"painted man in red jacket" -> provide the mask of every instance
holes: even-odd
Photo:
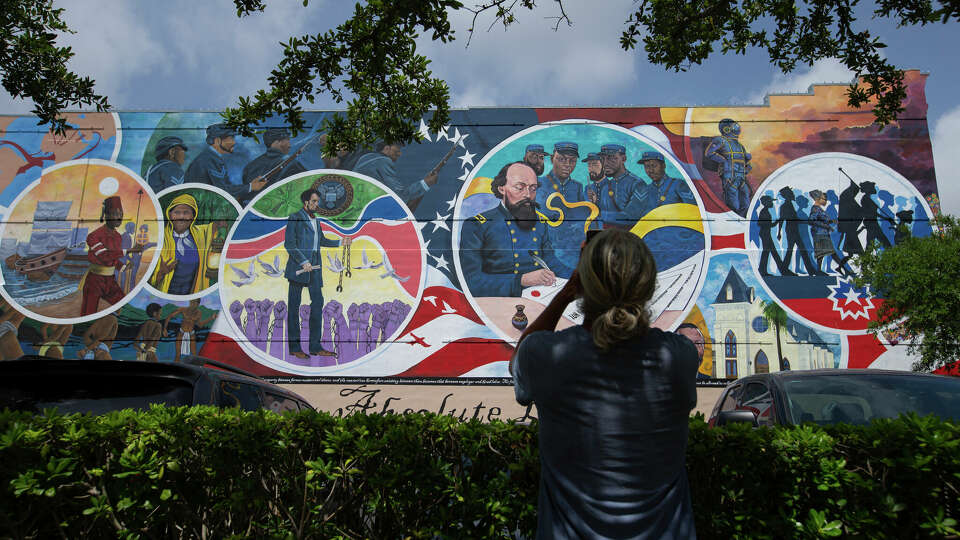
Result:
[[[123,211],[120,197],[112,196],[104,200],[100,221],[106,223],[87,235],[88,257],[90,267],[82,283],[82,294],[81,317],[98,312],[101,297],[112,305],[119,301],[125,296],[114,276],[115,270],[120,270],[123,266],[120,260],[124,253],[121,247],[121,235],[117,231],[123,219]],[[143,247],[139,243],[129,250],[131,252],[140,251]]]

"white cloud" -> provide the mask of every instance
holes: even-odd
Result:
[[[478,20],[477,30],[469,46],[465,47],[472,14],[463,10],[452,14],[451,22],[459,39],[446,45],[422,37],[418,44],[419,52],[432,59],[433,74],[442,78],[450,85],[453,104],[459,107],[490,105],[509,106],[591,105],[607,104],[618,95],[631,92],[639,81],[637,53],[619,49],[618,40],[623,23],[633,7],[632,1],[603,2],[602,8],[585,2],[565,3],[564,7],[573,22],[572,28],[563,23],[557,31],[553,31],[554,21],[546,18],[554,14],[555,6],[550,2],[532,11],[517,8],[518,21],[505,30],[499,25],[487,31],[493,18],[487,13]]]
[[[941,203],[941,209],[946,213],[960,216],[960,190],[956,186],[960,185],[960,152],[956,151],[960,143],[960,105],[950,110],[939,118],[934,125],[931,140],[932,144],[939,196]]]
[[[268,74],[282,56],[282,42],[292,35],[321,32],[344,18],[339,13],[349,7],[315,0],[305,9],[300,2],[270,2],[264,12],[241,18],[236,17],[235,8],[229,0],[202,2],[187,0],[148,3],[111,0],[87,0],[81,3],[59,0],[57,4],[65,9],[64,19],[77,33],[60,36],[59,44],[72,46],[75,54],[70,63],[71,70],[96,79],[96,91],[107,96],[115,109],[182,110],[200,109],[217,110],[235,103],[238,96],[249,95],[266,86]],[[0,98],[5,112],[11,110]],[[317,106],[329,106],[320,99]]]
[[[807,93],[811,85],[823,83],[835,83],[848,84],[854,80],[854,74],[837,59],[824,59],[816,62],[808,68],[801,68],[787,74],[778,71],[767,85],[746,97],[744,103],[760,104],[767,95],[781,93]]]

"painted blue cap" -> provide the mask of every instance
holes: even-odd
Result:
[[[536,153],[546,154],[543,144],[531,144],[526,146],[525,153],[533,152]]]
[[[598,153],[592,152],[588,154],[586,158],[582,160],[582,162],[597,161],[601,161],[602,159],[601,155]]]
[[[611,155],[621,153],[625,154],[626,149],[623,145],[617,144],[605,144],[601,146],[600,154]]]
[[[647,160],[657,160],[663,162],[665,162],[663,155],[661,153],[654,151],[647,151],[643,153],[641,159],[636,163],[642,163]]]
[[[168,136],[160,139],[157,143],[155,149],[155,155],[158,160],[166,156],[170,149],[179,146],[186,152],[188,148],[180,137],[172,136]]]
[[[554,152],[557,152],[567,154],[574,154],[579,156],[579,148],[577,143],[573,142],[563,141],[565,142],[558,142],[554,144]]]
[[[206,128],[206,140],[207,144],[212,144],[214,139],[219,138],[233,137],[237,135],[236,131],[225,124],[220,123],[211,125]]]

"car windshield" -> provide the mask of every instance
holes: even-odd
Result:
[[[145,410],[152,404],[161,404],[169,406],[193,405],[193,389],[191,384],[183,380],[161,377],[85,375],[73,373],[68,379],[51,375],[12,377],[0,382],[0,408],[37,412],[53,407],[61,413],[85,413],[100,414],[115,410],[128,409]]]
[[[865,424],[876,418],[894,418],[903,413],[914,412],[922,416],[932,414],[945,419],[960,420],[960,378],[888,374],[837,375],[810,375],[785,380],[784,385],[788,403],[788,409],[795,424],[811,421],[821,425],[839,423]]]

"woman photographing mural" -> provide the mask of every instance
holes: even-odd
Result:
[[[511,366],[517,400],[522,404],[537,403],[541,470],[537,538],[696,538],[685,464],[689,412],[696,404],[695,380],[699,359],[694,345],[685,337],[651,328],[647,306],[655,290],[657,270],[651,252],[640,238],[624,230],[603,230],[585,245],[575,274],[520,338]],[[585,324],[557,332],[553,330],[567,305],[579,298]]]

